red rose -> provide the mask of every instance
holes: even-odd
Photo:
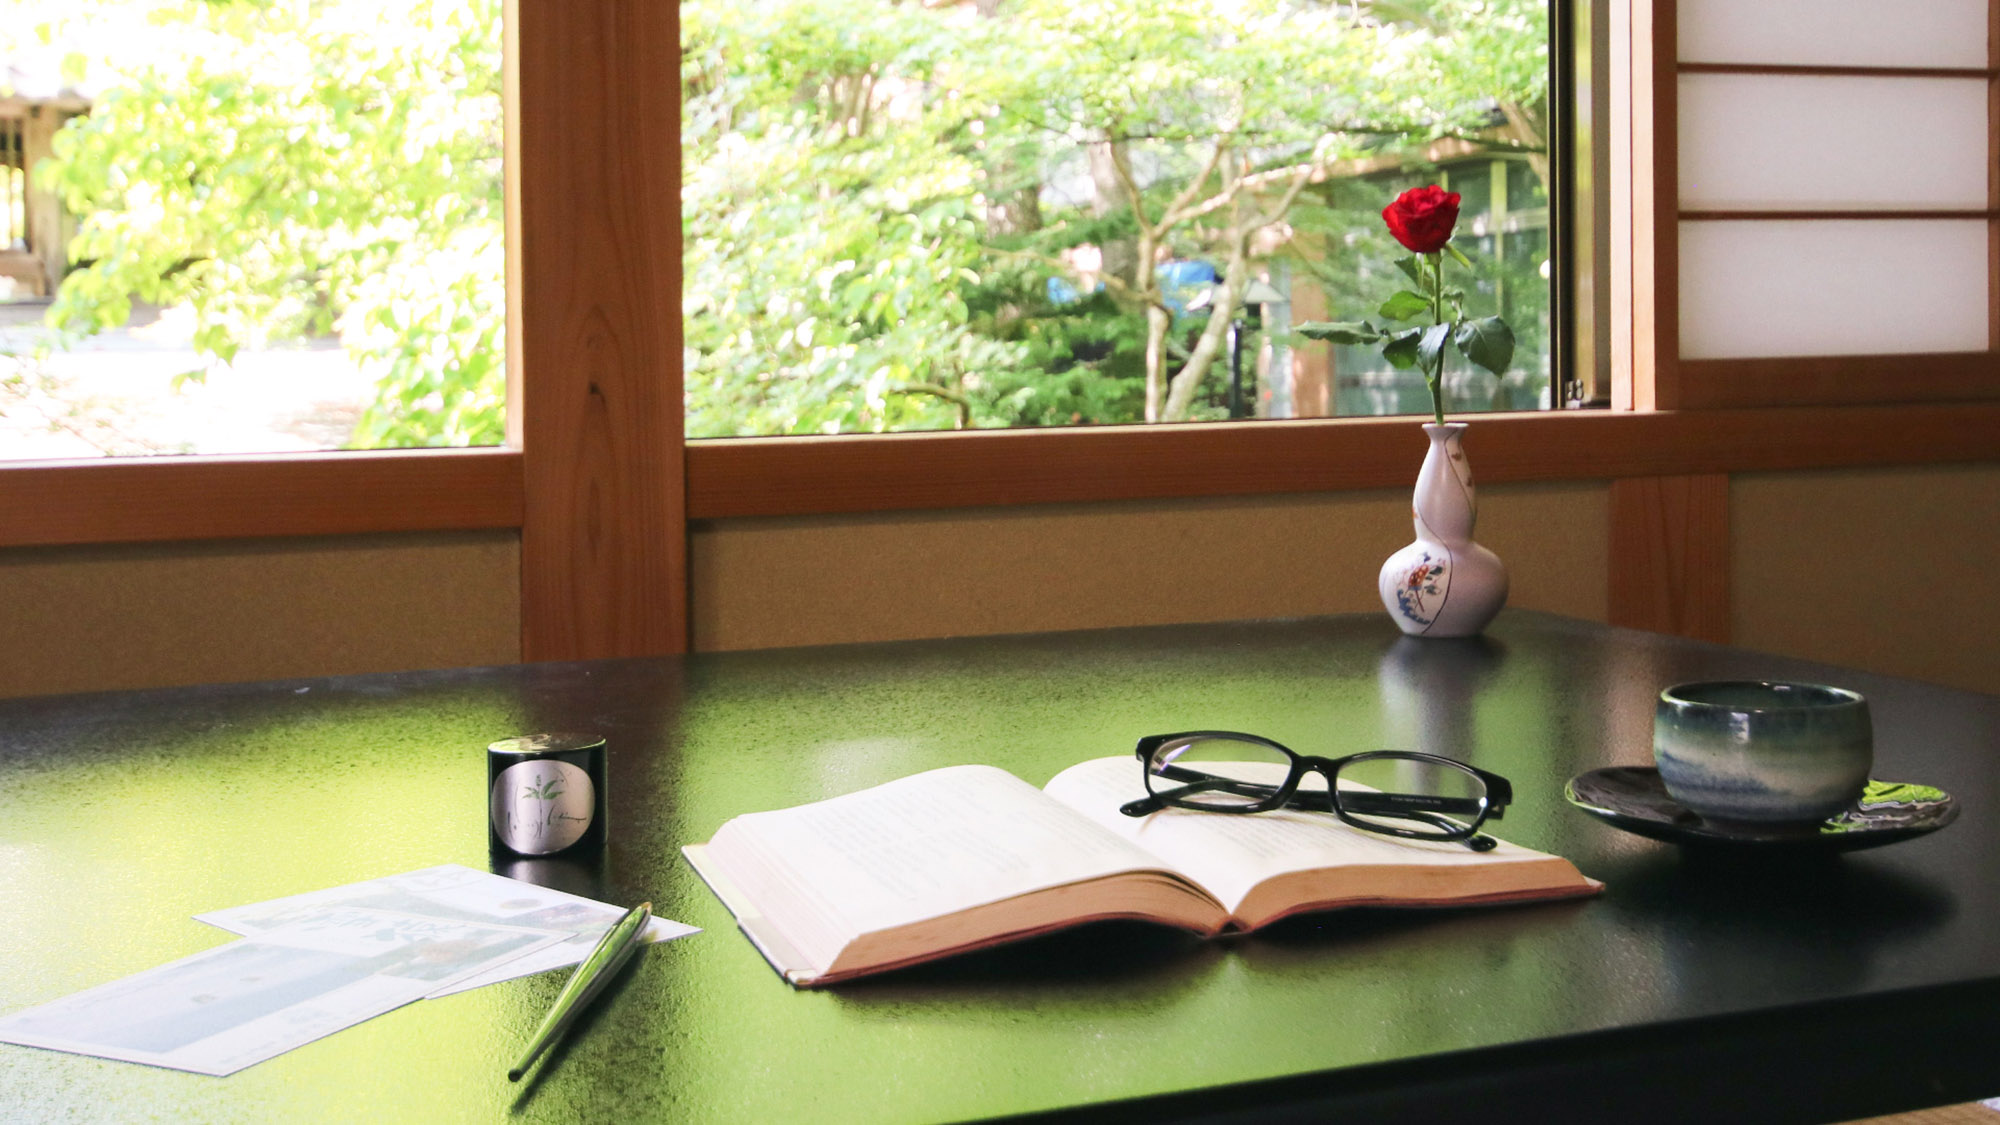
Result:
[[[1438,251],[1451,239],[1458,214],[1461,197],[1459,193],[1447,192],[1435,185],[1406,190],[1383,211],[1383,218],[1393,236],[1406,248],[1420,254]]]

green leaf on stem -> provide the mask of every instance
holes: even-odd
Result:
[[[1384,339],[1384,332],[1365,320],[1357,322],[1310,322],[1297,325],[1296,331],[1307,338],[1330,341],[1337,344],[1352,345],[1373,344]]]
[[[1454,339],[1460,350],[1470,361],[1498,375],[1503,374],[1511,362],[1516,342],[1510,328],[1500,317],[1493,316],[1468,320],[1459,326]]]
[[[1449,322],[1430,326],[1422,330],[1421,336],[1417,346],[1417,360],[1422,370],[1434,375],[1440,371],[1440,364],[1443,348],[1450,335],[1452,326]]]
[[[1415,255],[1410,255],[1396,260],[1394,264],[1419,287],[1428,287],[1426,273],[1423,269],[1419,258]]]
[[[1391,335],[1381,349],[1384,357],[1395,369],[1407,369],[1417,365],[1419,344],[1426,331],[1423,327],[1413,327]]]
[[[1379,314],[1392,321],[1403,321],[1430,312],[1431,301],[1416,293],[1405,289],[1391,296],[1379,309]]]
[[[1452,243],[1448,241],[1443,248],[1460,264],[1468,269],[1472,268],[1472,262]]]

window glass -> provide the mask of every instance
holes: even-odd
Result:
[[[273,451],[498,443],[503,429],[505,324],[500,0],[0,0],[0,298],[0,458]]]
[[[1428,0],[1357,4],[1288,0],[991,0],[914,4],[875,0],[688,0],[682,6],[687,427],[691,437],[1428,412],[1430,400],[1419,371],[1392,366],[1374,346],[1336,346],[1295,332],[1300,323],[1371,319],[1407,281],[1380,212],[1403,189],[1435,183],[1462,196],[1455,245],[1471,264],[1446,259],[1446,286],[1463,291],[1466,316],[1502,315],[1519,345],[1499,378],[1453,356],[1443,379],[1451,412],[1547,406],[1549,379],[1549,28],[1545,6],[1532,0]]]

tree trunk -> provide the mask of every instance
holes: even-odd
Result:
[[[998,235],[1018,235],[1041,229],[1042,219],[1039,209],[1039,193],[1041,185],[1035,176],[1033,158],[1023,161],[1014,150],[990,153],[986,168],[986,179],[989,190],[985,217],[990,231]],[[974,10],[980,18],[997,19],[1001,0],[975,0]]]
[[[1019,235],[1039,230],[1042,226],[1037,190],[1032,185],[1015,190],[996,194],[986,208],[985,217],[989,231],[995,235]],[[1010,161],[1003,160],[988,175],[989,183],[1011,179],[1016,171]]]
[[[1145,407],[1144,420],[1149,423],[1160,420],[1165,383],[1165,345],[1172,321],[1171,311],[1164,305],[1164,297],[1158,288],[1153,239],[1143,234],[1137,240],[1133,290],[1145,304],[1147,327],[1145,353]]]
[[[1240,217],[1228,232],[1231,244],[1229,260],[1222,279],[1213,290],[1209,319],[1187,362],[1171,380],[1160,420],[1171,422],[1186,421],[1196,393],[1220,351],[1235,311],[1239,295],[1246,290],[1248,274],[1248,231],[1242,230]]]
[[[1114,160],[1124,156],[1123,151],[1114,155],[1113,149],[1126,147],[1125,141],[1096,142],[1087,146],[1090,175],[1093,187],[1090,209],[1093,216],[1103,217],[1129,205],[1115,169]],[[1145,287],[1138,278],[1142,259],[1150,252],[1137,244],[1138,239],[1118,239],[1101,246],[1103,273],[1131,283],[1134,292],[1145,292]],[[1142,226],[1147,222],[1144,215],[1135,215],[1135,220]]]

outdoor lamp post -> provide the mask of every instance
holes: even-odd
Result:
[[[1228,344],[1231,378],[1227,403],[1229,416],[1232,420],[1254,416],[1254,404],[1246,399],[1243,382],[1242,359],[1243,340],[1246,328],[1253,331],[1261,330],[1264,305],[1289,301],[1287,295],[1261,279],[1253,279],[1246,288],[1241,300],[1230,313],[1231,318],[1228,329]],[[1211,308],[1218,286],[1212,286],[1188,302],[1187,311],[1194,312]]]

